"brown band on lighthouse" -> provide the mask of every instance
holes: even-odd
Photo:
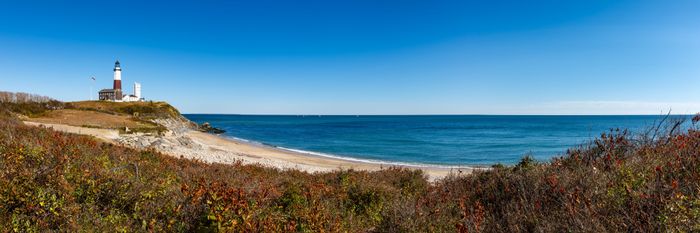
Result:
[[[113,89],[117,90],[121,90],[122,89],[121,84],[121,80],[114,80],[113,87]]]

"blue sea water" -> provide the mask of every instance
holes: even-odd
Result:
[[[497,163],[510,164],[516,163],[524,156],[528,154],[542,161],[564,154],[567,149],[588,142],[602,133],[616,128],[629,130],[633,132],[641,132],[651,127],[664,117],[658,115],[640,116],[511,116],[465,115],[405,116],[301,116],[184,114],[187,118],[198,123],[208,122],[213,126],[226,130],[225,136],[248,140],[277,147],[318,153],[360,160],[390,162],[404,164],[461,165],[488,165]],[[689,116],[675,116],[675,118],[686,118]]]

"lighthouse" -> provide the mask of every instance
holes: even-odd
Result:
[[[130,95],[123,95],[122,86],[122,80],[120,62],[117,60],[114,65],[113,74],[113,89],[102,89],[99,93],[99,100],[105,101],[126,102],[140,101],[144,101],[144,99],[141,95],[141,83],[134,83],[134,94]]]
[[[121,70],[120,63],[118,60],[115,62],[114,71],[114,80],[113,87],[115,94],[115,100],[119,101],[122,100],[122,93],[121,88],[122,90],[121,81]]]

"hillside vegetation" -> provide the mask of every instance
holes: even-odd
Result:
[[[38,116],[27,119],[27,120],[35,122],[53,124],[61,124],[75,126],[94,128],[113,129],[123,130],[127,128],[131,130],[138,130],[145,131],[152,130],[157,131],[158,125],[154,123],[133,118],[129,116],[113,114],[108,114],[95,111],[89,111],[70,109],[59,109],[50,111]]]
[[[109,114],[122,114],[136,117],[140,119],[173,118],[181,118],[179,111],[167,103],[165,102],[120,102],[98,101],[81,101],[70,103],[72,109],[102,112]]]
[[[430,184],[421,171],[393,168],[375,172],[347,171],[313,174],[297,171],[286,171],[251,165],[208,164],[175,158],[152,151],[141,151],[99,142],[89,137],[62,133],[43,128],[25,126],[5,109],[0,109],[0,226],[3,231],[104,231],[135,232],[156,231],[341,232],[631,232],[700,231],[700,133],[695,125],[700,117],[693,118],[693,127],[686,132],[658,131],[651,137],[631,136],[623,130],[611,130],[585,146],[571,149],[563,156],[542,164],[525,157],[517,166],[495,166],[490,170],[459,176],[451,176]]]
[[[55,124],[60,124],[83,127],[121,130],[123,133],[130,132],[161,133],[167,130],[165,126],[159,124],[154,121],[166,119],[178,121],[184,124],[190,123],[172,106],[164,102],[119,102],[97,101],[63,102],[40,96],[25,94],[20,97],[7,97],[21,93],[0,92],[0,107],[22,116],[26,120],[40,123]]]
[[[53,99],[49,97],[25,93],[17,93],[0,91],[0,108],[6,111],[12,112],[12,113],[30,117],[34,117],[41,116],[52,110],[62,109],[66,107],[65,103]]]

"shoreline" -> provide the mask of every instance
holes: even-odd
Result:
[[[295,169],[311,173],[353,169],[367,171],[375,171],[391,167],[401,167],[411,169],[420,169],[427,175],[430,181],[434,181],[452,174],[468,174],[475,170],[488,168],[481,166],[460,166],[422,165],[404,164],[380,161],[363,161],[356,159],[278,147],[247,140],[201,132],[189,129],[183,130],[175,130],[169,126],[170,131],[165,136],[157,136],[142,134],[121,134],[115,129],[99,129],[57,124],[34,122],[25,120],[24,124],[32,126],[44,126],[59,131],[93,136],[108,143],[119,144],[138,149],[153,148],[162,153],[175,157],[199,160],[203,162],[212,163],[232,164],[238,161],[244,164],[254,164],[286,170]]]
[[[375,162],[355,161],[351,159],[333,157],[301,152],[257,143],[253,142],[194,131],[187,132],[197,141],[206,141],[211,146],[222,146],[229,150],[238,150],[242,155],[257,156],[263,159],[275,161],[273,166],[284,169],[293,168],[303,170],[309,172],[325,172],[343,169],[349,169],[371,171],[375,171],[391,167],[402,167],[412,169],[419,169],[424,171],[431,181],[447,176],[451,173],[456,175],[461,174],[467,174],[478,169],[486,169],[488,168],[475,166],[451,167],[442,167],[427,165],[423,166],[419,165],[412,165],[394,164],[390,162],[384,163],[380,161]]]
[[[299,154],[305,156],[323,158],[332,159],[350,162],[373,164],[387,166],[396,166],[412,168],[426,168],[449,169],[484,169],[488,168],[488,165],[448,165],[415,163],[405,162],[384,161],[380,160],[365,159],[329,154],[321,152],[308,151],[297,149],[282,147],[250,140],[246,139],[229,136],[214,135],[225,139],[263,148],[273,150],[277,150],[282,152]]]

